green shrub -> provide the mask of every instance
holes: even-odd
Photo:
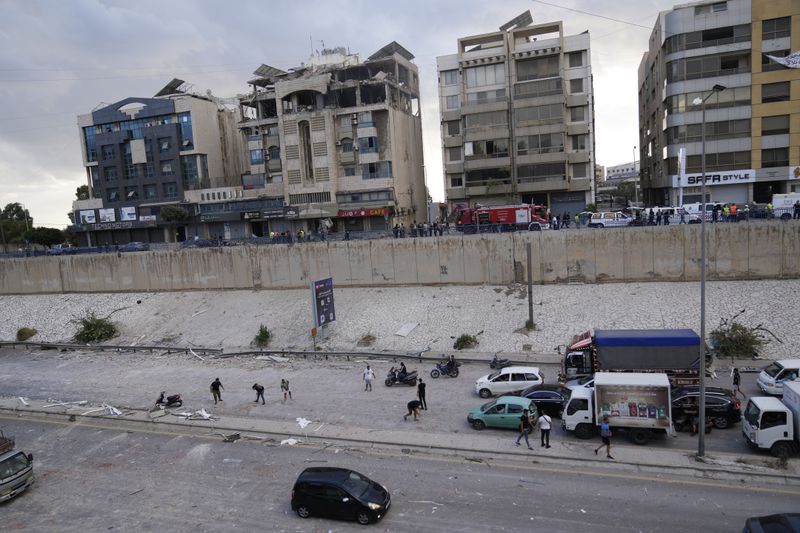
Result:
[[[94,312],[90,311],[83,318],[71,321],[78,324],[78,330],[74,336],[75,340],[82,343],[99,342],[105,341],[110,339],[117,335],[118,331],[115,325],[107,318],[101,318],[96,316]]]
[[[765,333],[772,335],[775,340],[781,341],[760,324],[754,327],[746,326],[734,320],[744,312],[741,311],[729,319],[722,319],[719,326],[710,333],[711,344],[717,356],[723,358],[756,358],[762,355],[763,349],[771,341],[765,335]]]
[[[478,344],[478,341],[476,337],[471,335],[463,334],[457,338],[453,346],[455,349],[459,350],[472,348]]]
[[[259,328],[259,330],[253,341],[253,344],[259,347],[263,348],[268,346],[271,340],[272,335],[270,331],[266,326],[262,324]]]
[[[38,333],[37,329],[24,327],[19,329],[18,330],[16,336],[17,341],[25,341],[29,339]]]

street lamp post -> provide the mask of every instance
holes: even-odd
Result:
[[[639,201],[638,196],[640,176],[639,177],[640,172],[637,172],[635,167],[636,163],[636,147],[634,144],[633,149],[633,160],[634,182],[635,202],[638,208],[639,206]]]
[[[702,112],[701,145],[701,230],[700,293],[700,327],[699,386],[698,427],[698,450],[697,457],[702,459],[705,455],[705,429],[706,425],[705,400],[706,353],[705,338],[705,292],[706,270],[706,241],[705,237],[706,215],[706,165],[705,154],[706,150],[705,139],[706,124],[705,111],[705,102],[711,95],[726,90],[724,86],[718,84],[713,86],[712,91],[702,99],[698,97],[692,103],[696,105],[700,103]]]

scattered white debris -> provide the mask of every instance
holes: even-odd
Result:
[[[122,415],[122,411],[110,405],[103,403],[102,407],[89,410],[80,414],[83,416],[99,412],[104,412],[109,415],[114,416],[118,416]]]
[[[324,423],[321,424],[313,431],[316,432],[320,429],[326,424]]]
[[[584,514],[586,514],[586,511],[584,509],[580,509],[580,512]]]
[[[208,311],[210,309],[206,308],[196,312],[191,315],[191,318],[193,318]]]
[[[53,403],[42,406],[43,408],[56,407],[66,407],[67,409],[88,404],[88,401],[83,401],[63,402],[55,400],[49,400]]]
[[[444,504],[433,501],[426,500],[423,500],[419,501],[409,501],[409,503],[426,503],[431,504],[437,506],[444,506]]]
[[[301,429],[305,429],[311,422],[311,421],[306,419],[303,417],[297,417],[296,420]]]
[[[197,354],[190,348],[189,349],[190,353],[195,357],[201,360],[201,361],[205,361],[205,359]]]
[[[407,323],[402,326],[395,334],[395,335],[403,337],[407,337],[418,325],[418,323],[414,322],[412,323]]]
[[[260,355],[255,357],[256,360],[266,360],[274,362],[286,362],[290,361],[290,359],[286,357],[282,357],[273,355]]]
[[[292,438],[288,438],[290,439],[281,440],[280,445],[284,445],[293,446],[299,443],[300,441],[296,439]]]
[[[20,396],[18,399],[24,406],[29,406],[29,404],[24,398]]]

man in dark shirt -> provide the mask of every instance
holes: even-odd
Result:
[[[526,408],[520,418],[519,429],[520,433],[517,439],[515,444],[520,447],[520,440],[524,437],[528,449],[532,449],[529,443],[528,435],[530,431],[530,419],[529,412]]]
[[[426,385],[421,378],[419,378],[418,387],[418,398],[421,404],[421,408],[424,410],[427,410],[427,406],[425,394],[426,394]]]
[[[408,410],[408,414],[404,415],[404,419],[406,421],[408,416],[413,414],[415,421],[419,419],[420,414],[421,402],[417,400],[409,401],[407,405]]]
[[[215,405],[216,405],[218,401],[222,402],[221,392],[224,388],[221,383],[220,379],[217,376],[210,386],[210,390],[214,399]]]
[[[264,395],[264,388],[263,386],[256,383],[257,384],[254,384],[252,388],[256,391],[257,395],[257,396],[254,402],[257,403],[259,399],[260,398],[262,402],[262,405],[265,404]]]

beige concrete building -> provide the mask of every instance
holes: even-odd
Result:
[[[564,35],[562,22],[529,25],[529,12],[494,32],[458,39],[458,53],[437,57],[445,187],[449,210],[476,204],[492,205],[522,202],[548,205],[554,214],[581,212],[586,204],[593,202],[594,152],[594,105],[589,34]]]
[[[395,225],[426,221],[426,193],[424,177],[418,71],[411,53],[393,41],[365,60],[343,48],[326,49],[311,57],[308,63],[287,72],[265,65],[256,70],[251,93],[239,97],[243,118],[240,128],[247,144],[249,171],[242,175],[243,188],[260,191],[260,197],[281,201],[285,213],[267,212],[250,220],[253,234],[265,236],[272,231],[314,231],[326,225],[333,231],[384,231]]]
[[[695,101],[706,97],[706,180],[708,200],[721,203],[770,202],[775,193],[800,192],[800,69],[786,67],[767,56],[782,58],[800,50],[800,3],[796,0],[728,0],[698,2],[681,5],[659,14],[650,39],[649,51],[645,53],[639,68],[639,110],[642,187],[648,205],[676,205],[700,201],[702,138],[702,111]],[[686,153],[685,169],[681,172],[678,161],[681,148]]]

